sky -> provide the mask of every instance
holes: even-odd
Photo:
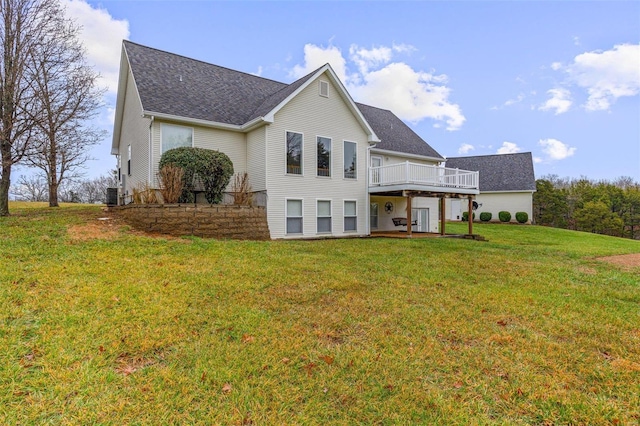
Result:
[[[122,39],[282,82],[290,82],[329,62],[355,101],[391,110],[444,157],[532,152],[536,177],[553,174],[563,177],[613,180],[626,175],[640,182],[640,1],[409,1],[405,2],[359,1],[246,1],[60,0],[67,6],[67,13],[83,27],[82,36],[89,62],[103,75],[100,84],[107,88],[104,109],[96,123],[110,134],[92,153],[96,160],[87,166],[90,177],[106,173],[116,165],[110,150]]]

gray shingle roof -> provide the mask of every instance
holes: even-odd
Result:
[[[267,114],[313,76],[317,70],[290,84],[282,83],[133,43],[125,40],[123,43],[144,111],[235,125],[241,125]],[[356,105],[380,140],[376,147],[380,149],[437,158],[444,158],[390,111],[358,103]]]
[[[381,141],[376,144],[376,148],[392,151],[444,159],[441,155],[437,152],[401,120],[390,111],[374,107],[359,103],[356,104],[365,118],[369,123],[378,137]]]
[[[480,192],[492,191],[536,191],[536,185],[531,152],[521,153],[447,158],[446,163],[446,167],[456,168],[474,171],[479,171],[479,188]]]

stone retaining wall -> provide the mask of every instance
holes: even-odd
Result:
[[[244,206],[226,205],[162,204],[129,204],[131,205],[111,207],[112,211],[122,216],[125,222],[134,228],[141,231],[180,236],[190,235],[208,238],[254,240],[269,240],[270,236],[265,208]]]

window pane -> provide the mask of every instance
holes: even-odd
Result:
[[[326,217],[331,216],[331,202],[329,201],[318,201],[317,204],[317,214],[319,217],[322,216]]]
[[[287,174],[302,174],[302,149],[303,139],[302,134],[291,132],[286,132],[287,142]]]
[[[322,137],[317,137],[317,176],[330,176],[331,150],[331,139]]]
[[[287,200],[287,217],[301,217],[302,215],[302,200]]]
[[[344,178],[357,178],[357,154],[356,143],[344,141]]]
[[[287,234],[301,234],[302,232],[302,218],[287,218]]]
[[[317,220],[317,231],[318,233],[325,232],[331,232],[331,218],[329,217],[318,217]]]
[[[357,218],[355,217],[345,217],[344,220],[344,230],[347,231],[356,231],[357,229]]]
[[[344,216],[356,216],[356,202],[354,201],[345,201],[344,204]]]
[[[183,147],[189,147],[193,146],[193,132],[191,128],[184,127],[165,124],[161,124],[162,146],[162,153],[174,148]]]

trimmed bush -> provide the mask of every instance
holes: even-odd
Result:
[[[178,202],[183,203],[194,203],[194,190],[202,186],[207,202],[211,204],[217,204],[221,202],[223,193],[233,174],[233,164],[227,155],[218,151],[191,147],[181,147],[166,151],[161,157],[159,165],[160,169],[169,164],[177,166],[184,170],[183,183],[183,190]]]
[[[528,221],[528,214],[525,212],[516,212],[515,217],[518,223],[524,224],[525,223]]]
[[[466,222],[467,220],[468,222],[468,212],[466,211],[465,210],[462,214],[462,221]],[[472,220],[475,220],[475,212],[473,212],[472,216]]]
[[[511,214],[507,211],[500,211],[499,214],[499,220],[502,222],[510,222],[511,218]]]
[[[492,213],[490,212],[481,212],[479,217],[481,221],[486,222],[490,221],[492,218]]]

